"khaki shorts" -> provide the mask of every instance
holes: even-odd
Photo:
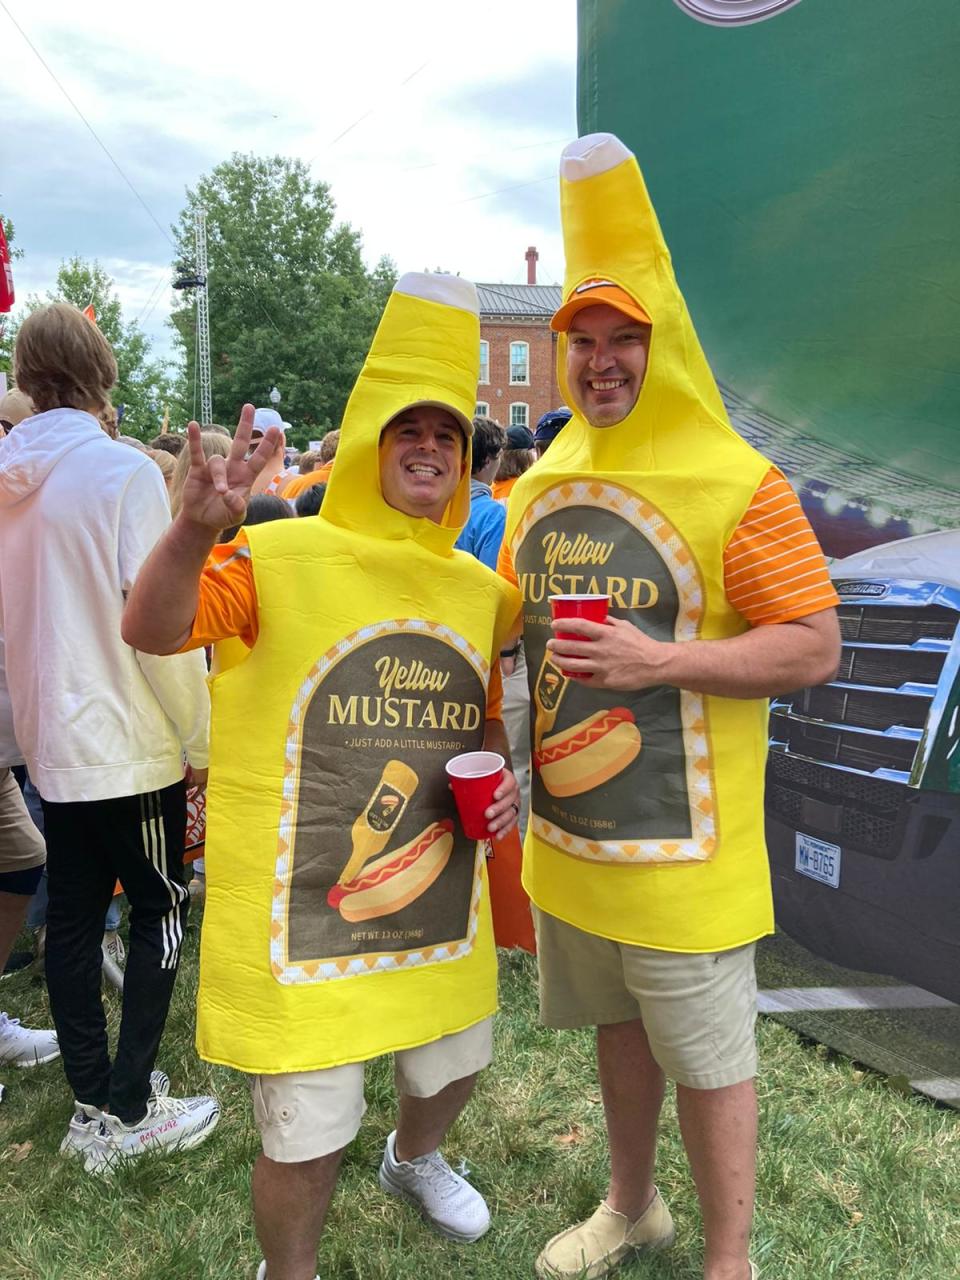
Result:
[[[44,864],[46,858],[45,841],[28,813],[15,777],[9,768],[0,768],[0,873],[25,871]]]
[[[278,1163],[296,1163],[318,1158],[346,1147],[356,1135],[366,1108],[364,1095],[364,1061],[316,1071],[251,1077],[255,1120],[261,1135],[264,1154]],[[475,1073],[489,1065],[492,1055],[492,1018],[488,1018],[462,1031],[394,1054],[394,1073],[398,1093],[420,1098],[431,1098],[451,1083]]]
[[[604,1025],[642,1019],[653,1056],[668,1078],[691,1088],[716,1089],[751,1079],[756,1073],[757,1061],[754,1033],[756,1010],[755,944],[708,954],[675,953],[623,944],[587,933],[542,912],[535,911],[540,981],[541,1018],[546,1026],[565,1029]]]

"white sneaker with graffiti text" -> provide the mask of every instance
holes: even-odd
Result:
[[[96,1142],[105,1113],[98,1107],[75,1100],[73,1113],[65,1136],[60,1145],[60,1154],[67,1156],[85,1156],[87,1152]],[[156,1069],[150,1073],[151,1097],[162,1097],[168,1095],[170,1085],[169,1078],[163,1070]]]
[[[104,1114],[96,1138],[85,1153],[85,1167],[88,1172],[109,1172],[120,1162],[147,1154],[190,1149],[207,1140],[219,1121],[220,1105],[214,1097],[206,1096],[179,1099],[153,1093],[150,1097],[146,1115],[138,1123],[127,1125],[113,1114]]]

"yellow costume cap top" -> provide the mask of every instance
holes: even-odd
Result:
[[[482,746],[490,665],[518,612],[517,592],[473,558],[452,548],[469,511],[469,432],[478,375],[479,331],[475,288],[466,281],[442,275],[405,275],[394,288],[344,415],[338,458],[320,516],[260,525],[247,530],[258,603],[259,636],[247,659],[212,680],[213,721],[206,852],[208,891],[201,956],[198,1045],[202,1057],[256,1074],[314,1070],[421,1044],[481,1021],[496,1007],[496,968],[483,852],[459,827],[443,768],[449,757]],[[386,504],[380,486],[379,452],[382,430],[399,412],[422,402],[442,406],[464,427],[466,440],[462,474],[441,523],[408,515]]]
[[[637,945],[692,952],[729,948],[754,940],[772,927],[771,897],[763,837],[762,788],[766,740],[766,702],[712,697],[664,686],[638,691],[603,691],[565,675],[547,654],[551,594],[609,594],[611,612],[665,642],[720,638],[744,632],[746,623],[725,598],[723,551],[770,464],[733,431],[675,278],[669,253],[635,156],[610,133],[575,140],[562,154],[560,187],[566,266],[561,317],[568,317],[590,281],[625,290],[651,324],[647,369],[637,400],[621,423],[595,428],[583,417],[566,373],[568,337],[559,332],[557,379],[574,415],[537,465],[518,481],[510,500],[506,533],[524,602],[524,632],[533,707],[534,764],[531,820],[525,849],[524,884],[538,907],[587,931]]]

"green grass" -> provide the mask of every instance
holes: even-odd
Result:
[[[592,1211],[605,1188],[605,1145],[591,1034],[549,1032],[537,1025],[534,963],[521,953],[501,953],[501,999],[496,1060],[443,1149],[453,1165],[465,1159],[491,1207],[494,1227],[475,1246],[453,1246],[432,1233],[408,1206],[380,1193],[375,1174],[394,1111],[392,1074],[386,1061],[368,1068],[368,1112],[359,1136],[348,1153],[318,1257],[323,1280],[508,1280],[531,1277],[534,1254],[551,1234]],[[960,1120],[956,1114],[888,1087],[882,1078],[802,1040],[787,1027],[766,1018],[759,1023],[761,1134],[758,1199],[753,1251],[765,1280],[946,1280],[960,1274]],[[249,1208],[249,1168],[259,1148],[244,1078],[199,1062],[193,1049],[197,932],[193,926],[158,1064],[170,1073],[175,1093],[217,1092],[225,1114],[210,1141],[192,1153],[131,1163],[109,1181],[91,1178],[56,1153],[70,1114],[70,1095],[58,1063],[29,1072],[4,1069],[8,1098],[0,1109],[0,1280],[252,1280],[259,1255]],[[681,1149],[672,1095],[664,1108],[658,1181],[678,1224],[674,1250],[622,1268],[624,1280],[699,1280],[701,1243],[696,1198]],[[2,1006],[28,1024],[48,1026],[45,990],[39,981],[14,977],[0,986]],[[109,994],[114,1024],[120,1002]]]

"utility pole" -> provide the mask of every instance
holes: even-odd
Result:
[[[198,345],[198,372],[200,384],[201,424],[213,422],[212,402],[210,344],[207,277],[208,268],[205,212],[198,210],[195,216],[195,234],[197,283],[196,294]]]

